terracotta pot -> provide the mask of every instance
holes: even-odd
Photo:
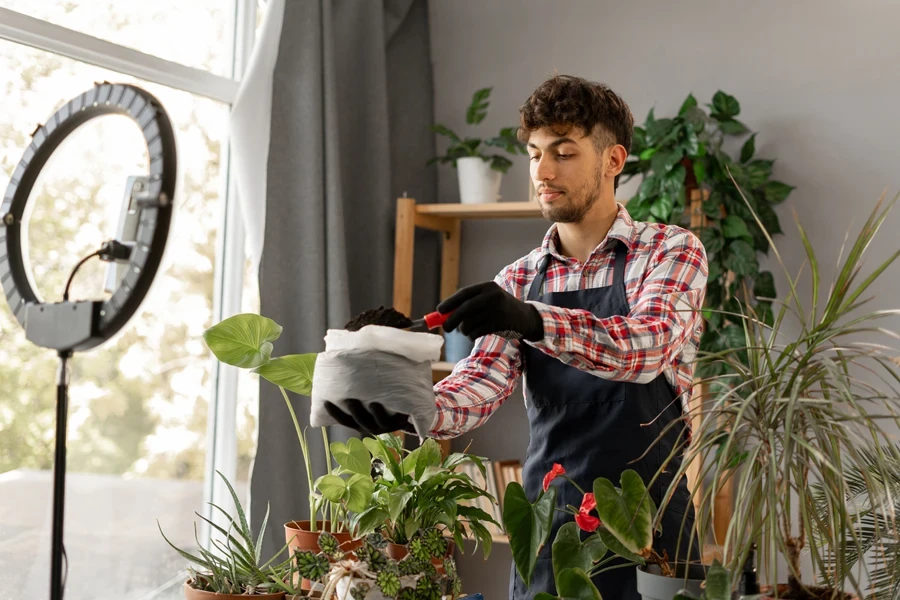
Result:
[[[317,553],[321,550],[318,545],[318,538],[321,533],[330,529],[330,522],[319,523],[317,527],[318,531],[314,532],[310,531],[310,521],[306,520],[304,521],[292,521],[285,524],[285,540],[289,545],[292,553],[295,550],[309,550]],[[332,534],[337,540],[342,550],[349,553],[362,545],[362,541],[354,541],[348,532]]]
[[[389,557],[395,560],[401,560],[408,555],[408,551],[407,546],[397,544],[389,543],[386,549],[386,552]],[[432,558],[432,563],[440,574],[446,574],[443,565],[443,559],[438,559]],[[452,541],[448,541],[448,548],[444,558],[450,557],[453,555],[455,548],[455,543]]]
[[[249,599],[262,600],[284,600],[286,595],[284,592],[270,593],[249,595],[245,594],[219,594],[195,589],[190,586],[188,579],[183,587],[186,600],[245,600]]]
[[[762,593],[761,600],[776,600],[774,595],[772,596],[767,595],[773,593],[773,587],[770,585],[765,585],[760,588]],[[777,588],[778,590],[778,600],[784,600],[790,589],[788,584],[778,584]],[[844,597],[849,600],[860,600],[860,598],[853,594],[845,593]],[[825,591],[825,589],[819,586],[815,586],[814,589]],[[827,593],[822,596],[825,597],[829,597],[831,596]]]

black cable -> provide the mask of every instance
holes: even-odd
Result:
[[[101,254],[102,250],[99,250],[80,260],[76,265],[70,275],[64,290],[63,297],[63,301],[68,301],[69,295],[69,290],[74,277],[79,268],[90,259]]]

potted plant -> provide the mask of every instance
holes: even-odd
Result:
[[[718,90],[708,106],[708,113],[690,93],[675,117],[657,119],[651,109],[643,126],[635,128],[630,157],[623,170],[623,182],[640,175],[641,183],[634,197],[627,202],[627,209],[633,218],[691,227],[689,208],[693,190],[702,191],[702,219],[693,219],[693,229],[703,243],[707,253],[709,271],[704,316],[706,322],[699,349],[706,352],[739,347],[744,343],[741,321],[729,315],[739,313],[738,305],[750,305],[764,323],[772,324],[771,299],[777,297],[772,273],[760,268],[757,256],[769,253],[769,237],[782,232],[774,207],[784,201],[794,188],[771,177],[774,160],[755,158],[755,135],[738,118],[741,104],[732,96]],[[721,374],[723,364],[711,362],[697,366],[697,378]],[[732,157],[724,147],[742,139],[740,153]],[[731,178],[747,193],[747,205]]]
[[[487,147],[500,148],[511,154],[527,154],[525,146],[516,138],[516,127],[508,127],[500,130],[499,135],[485,140],[473,137],[462,138],[449,128],[440,124],[435,124],[431,128],[434,132],[449,138],[451,143],[444,155],[430,159],[429,165],[438,162],[451,164],[457,169],[461,203],[488,203],[497,201],[502,177],[512,165],[512,160],[501,154],[487,154]],[[466,112],[466,123],[471,126],[481,123],[487,114],[488,100],[492,87],[487,87],[476,91]]]
[[[252,597],[272,600],[285,598],[282,583],[290,580],[292,559],[288,557],[280,562],[278,558],[288,546],[284,547],[274,556],[263,562],[261,555],[261,550],[268,513],[268,509],[258,538],[254,540],[242,506],[231,484],[221,473],[216,471],[225,483],[235,504],[237,519],[216,504],[210,503],[212,507],[224,516],[227,522],[227,529],[200,514],[194,513],[223,537],[211,536],[212,550],[205,549],[195,535],[198,547],[197,554],[192,554],[175,546],[164,534],[157,519],[158,528],[165,541],[183,557],[196,566],[188,567],[189,578],[184,585],[184,595],[187,600],[223,599]]]
[[[439,530],[433,528],[419,532],[414,536],[410,554],[399,560],[386,554],[387,540],[378,533],[368,534],[353,558],[342,552],[334,537],[327,533],[320,534],[318,552],[310,551],[296,552],[296,558],[301,574],[305,577],[318,582],[324,587],[320,597],[327,600],[331,598],[361,600],[453,600],[459,597],[461,585],[454,560],[447,556],[447,540]],[[442,568],[440,572],[432,566],[434,561],[440,561]]]
[[[770,325],[748,305],[730,316],[742,324],[743,345],[701,356],[700,361],[724,362],[726,374],[709,379],[710,393],[688,447],[674,449],[673,455],[684,452],[682,465],[673,479],[677,481],[691,462],[699,461],[702,476],[713,482],[699,499],[697,522],[700,539],[706,539],[715,509],[714,496],[725,482],[732,479],[735,499],[733,516],[723,541],[723,564],[734,573],[755,543],[759,547],[760,569],[768,582],[779,585],[768,592],[783,598],[804,599],[851,597],[847,590],[862,596],[861,583],[848,569],[847,528],[854,520],[847,501],[865,493],[887,519],[894,519],[894,505],[884,498],[883,478],[870,473],[888,474],[894,466],[887,453],[868,451],[884,444],[886,422],[893,430],[900,422],[900,397],[891,383],[898,380],[897,351],[885,345],[858,340],[860,334],[872,336],[890,332],[879,326],[879,321],[900,314],[898,309],[864,311],[872,285],[896,259],[900,251],[894,252],[867,275],[861,273],[864,256],[897,199],[884,206],[882,197],[849,247],[841,250],[841,260],[831,285],[824,289],[819,268],[819,259],[798,219],[797,228],[807,254],[804,268],[795,278],[787,271],[776,246],[769,236],[774,254],[786,274],[790,290]],[[809,303],[800,299],[799,286],[802,273],[809,273]],[[815,581],[806,581],[801,572],[801,556],[806,554]],[[664,508],[669,495],[665,494],[660,508]]]
[[[657,509],[640,475],[632,469],[623,471],[620,478],[621,487],[617,488],[608,479],[600,477],[593,481],[592,492],[586,492],[567,476],[563,466],[556,464],[544,479],[544,489],[533,503],[529,502],[521,484],[512,481],[506,488],[503,505],[503,519],[516,568],[526,587],[530,584],[539,553],[549,540],[554,510],[574,515],[574,521],[562,524],[552,545],[552,566],[557,593],[560,598],[589,598],[601,600],[601,596],[591,578],[607,570],[626,567],[629,562],[636,566],[653,566],[662,574],[661,581],[638,579],[638,589],[647,599],[668,600],[684,589],[699,594],[705,577],[701,566],[691,570],[690,565],[670,564],[668,556],[657,553],[653,546]],[[556,507],[557,488],[550,484],[559,477],[577,488],[583,499],[579,508],[570,506],[560,509]],[[535,596],[535,600],[553,600],[553,596],[544,591]],[[609,565],[618,558],[626,560],[624,564]],[[582,540],[582,531],[590,535]]]
[[[410,451],[403,448],[398,437],[386,433],[373,438],[365,438],[355,450],[362,465],[370,457],[375,471],[374,488],[369,507],[350,518],[354,534],[357,539],[374,532],[380,532],[391,544],[388,548],[393,557],[401,559],[421,531],[438,528],[453,539],[458,547],[462,547],[464,538],[474,539],[476,547],[480,544],[486,557],[490,554],[492,538],[484,523],[498,523],[482,509],[459,503],[484,497],[495,503],[495,499],[472,480],[467,474],[454,471],[458,466],[472,462],[484,473],[483,458],[464,453],[454,453],[442,459],[439,443],[429,438],[417,449]]]
[[[312,381],[317,353],[306,353],[272,357],[273,344],[281,335],[283,328],[272,320],[257,314],[246,313],[232,316],[209,328],[203,334],[204,341],[219,361],[235,367],[250,369],[279,388],[295,428],[303,459],[310,494],[308,498],[310,521],[291,521],[285,525],[287,539],[295,544],[304,544],[303,532],[317,532],[322,527],[340,535],[343,543],[351,542],[342,522],[336,518],[337,507],[325,502],[320,495],[316,495],[306,432],[301,429],[287,391],[309,397],[312,389]],[[321,427],[321,433],[324,445],[326,464],[329,471],[333,468],[331,448],[326,427]]]

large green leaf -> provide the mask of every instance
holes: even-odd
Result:
[[[347,492],[347,482],[342,478],[336,475],[328,474],[319,478],[315,483],[315,489],[321,493],[323,497],[332,502],[340,502],[345,496]]]
[[[371,471],[371,455],[363,441],[357,438],[350,438],[346,444],[339,442],[333,442],[330,446],[332,455],[337,463],[345,469],[353,473],[369,476]]]
[[[596,478],[593,489],[597,506],[596,510],[601,520],[608,530],[630,551],[642,555],[649,551],[652,545],[653,537],[652,523],[655,511],[653,503],[639,474],[631,469],[626,469],[620,477],[621,489],[617,489],[607,478]]]
[[[209,328],[202,334],[205,342],[217,359],[226,364],[241,368],[254,368],[269,362],[273,348],[272,342],[281,335],[283,328],[272,320],[259,315],[246,313],[232,316]]]
[[[706,251],[708,256],[714,255],[721,251],[724,247],[724,240],[721,235],[720,231],[712,227],[706,227],[701,230],[699,237]]]
[[[347,504],[347,508],[353,512],[360,513],[366,510],[369,506],[372,500],[374,491],[374,483],[367,475],[357,474],[351,477],[347,484],[348,491]]]
[[[757,134],[755,132],[746,140],[741,149],[740,154],[740,163],[747,163],[752,157],[755,152],[755,139]]]
[[[787,197],[795,187],[782,182],[773,180],[766,183],[764,187],[765,198],[772,204],[777,204],[785,200]]]
[[[442,455],[440,446],[436,440],[429,438],[421,445],[416,463],[415,472],[416,479],[421,478],[426,468],[431,467],[436,467],[440,465],[442,460]]]
[[[771,173],[774,161],[768,160],[754,160],[747,165],[747,171],[748,183],[751,189],[757,188],[766,183]]]
[[[653,203],[650,208],[650,212],[653,216],[662,221],[668,221],[674,206],[674,200],[668,195],[660,195]]]
[[[558,579],[561,572],[567,569],[577,568],[588,572],[592,565],[591,559],[583,548],[578,527],[575,522],[567,522],[560,528],[552,545],[552,563],[554,579]]]
[[[252,371],[274,384],[301,395],[311,396],[314,370],[317,357],[317,353],[288,355],[276,358],[256,368]]]
[[[651,163],[651,168],[658,174],[663,175],[673,168],[678,163],[681,161],[682,156],[681,152],[673,151],[658,151],[652,156]]]
[[[644,558],[628,549],[605,527],[601,527],[596,532],[603,544],[616,555],[626,560],[640,564],[645,564]]]
[[[390,489],[388,501],[388,512],[392,521],[397,521],[400,515],[403,511],[409,501],[413,496],[413,492],[409,490],[405,485],[391,490]]]
[[[689,94],[682,104],[677,115],[682,116],[690,109],[695,107],[699,104],[693,94]]]
[[[748,132],[749,130],[746,125],[739,121],[734,119],[720,121],[719,126],[723,133],[730,135],[740,135]]]
[[[740,217],[733,215],[728,215],[722,222],[722,232],[725,238],[731,239],[746,238],[750,236],[750,234],[746,222]]]
[[[755,277],[753,292],[756,297],[761,298],[776,298],[776,292],[773,275],[770,271],[762,271]]]
[[[577,568],[563,570],[556,578],[557,592],[560,598],[579,600],[602,600],[601,595],[585,571]]]
[[[755,274],[758,270],[758,264],[754,248],[744,240],[739,239],[731,242],[728,247],[729,252],[724,261],[725,266],[729,269],[735,272],[737,276],[741,277]]]
[[[504,495],[503,512],[503,522],[510,541],[510,546],[517,571],[527,587],[530,583],[539,551],[546,544],[549,534],[556,502],[557,487],[553,486],[539,497],[533,506],[529,501],[522,486],[516,482],[510,482]]]
[[[734,97],[720,90],[715,93],[712,102],[712,111],[716,116],[726,118],[737,116],[740,112],[740,106],[738,100]]]

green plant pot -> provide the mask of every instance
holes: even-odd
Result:
[[[637,588],[644,600],[671,600],[682,590],[687,590],[698,597],[702,591],[702,585],[706,579],[705,567],[701,565],[690,565],[687,574],[689,578],[685,579],[685,563],[675,564],[676,577],[666,577],[660,574],[658,565],[651,565],[637,568]]]

